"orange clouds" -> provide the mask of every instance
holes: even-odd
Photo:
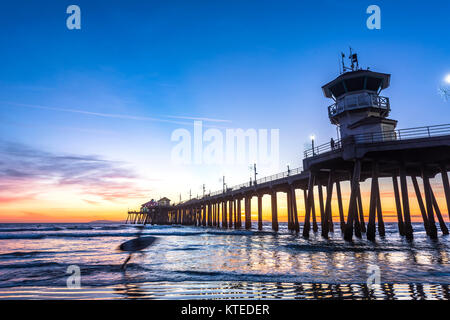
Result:
[[[103,219],[113,217],[118,220],[122,218],[118,213],[124,211],[127,202],[131,199],[138,199],[143,201],[147,198],[148,190],[140,186],[141,180],[126,164],[120,162],[104,160],[95,156],[84,156],[62,155],[41,151],[19,144],[0,141],[0,222],[63,221],[91,221],[96,214]]]

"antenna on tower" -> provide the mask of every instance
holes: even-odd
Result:
[[[350,53],[349,58],[351,62],[351,67],[352,71],[360,70],[359,69],[359,61],[358,63],[357,53],[353,53],[352,50],[351,46],[350,48]]]
[[[346,72],[347,71],[355,71],[360,70],[359,65],[357,54],[356,52],[355,54],[350,46],[350,52],[348,58],[349,59],[351,63],[350,67],[347,67],[344,62],[345,54],[341,52],[341,57],[342,69],[341,74]]]
[[[345,72],[346,68],[344,60],[345,56],[345,55],[342,51],[341,53],[341,58],[342,68],[340,65],[340,72],[341,74]]]

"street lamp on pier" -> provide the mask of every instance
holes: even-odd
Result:
[[[310,135],[312,150],[313,157],[315,154],[314,147],[315,135],[313,134],[311,135]]]

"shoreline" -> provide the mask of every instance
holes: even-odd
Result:
[[[49,287],[39,286],[0,288],[0,300],[21,299],[56,300],[79,300],[140,299],[184,300],[189,299],[197,300],[202,299],[248,299],[252,300],[267,299],[289,299],[312,300],[333,299],[370,300],[450,300],[450,284],[414,283],[382,283],[369,289],[367,285],[355,283],[351,284],[301,283],[253,282],[223,281],[205,281],[159,282],[125,283],[119,285],[100,287],[82,287],[76,290],[65,287]]]

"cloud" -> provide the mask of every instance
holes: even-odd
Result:
[[[137,181],[141,178],[124,162],[106,160],[94,155],[77,155],[57,154],[35,149],[19,143],[0,141],[0,203],[8,203],[25,199],[38,197],[41,190],[57,187],[75,187],[84,195],[93,196],[98,199],[113,201],[126,198],[144,198],[148,191],[135,187]]]
[[[39,219],[51,217],[51,216],[46,214],[35,212],[25,211],[20,212],[25,216],[23,217],[35,219],[37,218]]]
[[[94,205],[99,205],[100,203],[99,202],[85,199],[82,200],[89,204]]]
[[[0,194],[0,204],[16,203],[20,201],[22,201],[32,199],[34,198],[35,194],[31,194],[16,196],[4,194]],[[3,193],[6,193],[4,189],[3,188]]]

